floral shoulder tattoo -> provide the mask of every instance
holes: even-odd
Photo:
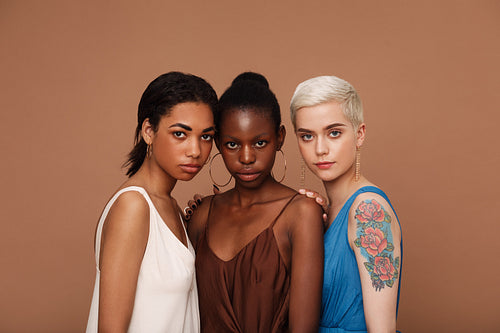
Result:
[[[391,229],[391,217],[377,201],[373,199],[361,202],[356,209],[355,217],[357,224],[356,239],[354,243],[356,247],[360,248],[361,253],[367,260],[364,265],[370,275],[372,284],[376,291],[381,291],[385,286],[392,287],[398,278],[399,257],[393,258],[394,247]]]

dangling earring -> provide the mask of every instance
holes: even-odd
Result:
[[[277,180],[280,184],[283,181],[286,175],[287,167],[286,159],[284,153],[280,148],[279,151],[280,152],[281,152],[284,163],[284,171],[283,175],[279,181]],[[272,170],[271,171],[271,175],[274,179],[275,177]]]
[[[152,153],[152,144],[147,144],[147,148],[146,155],[147,158],[150,158]]]
[[[215,181],[212,174],[212,164],[214,159],[219,155],[221,155],[221,153],[216,153],[210,160],[209,171],[209,175],[213,183],[214,184],[220,187],[223,187],[227,185],[231,182],[232,178],[232,174],[229,179],[225,184],[221,185],[215,182]]]
[[[304,188],[305,187],[305,183],[306,169],[305,163],[303,158],[301,158],[300,167],[299,184],[300,188]]]
[[[356,182],[359,181],[360,177],[360,148],[358,145],[356,148],[356,153],[355,170],[355,180]]]

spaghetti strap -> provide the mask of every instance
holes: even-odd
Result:
[[[210,219],[212,208],[213,208],[215,195],[214,195],[210,197],[209,211],[208,212],[206,224],[204,230],[205,237],[208,237],[208,227]]]
[[[270,224],[269,228],[273,228],[275,224],[279,218],[288,206],[299,193],[295,193],[288,201],[283,207],[279,213],[275,218],[271,224]]]

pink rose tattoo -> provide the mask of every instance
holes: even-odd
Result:
[[[394,247],[391,229],[391,217],[377,201],[373,199],[361,202],[356,209],[355,217],[357,221],[357,237],[354,243],[356,247],[360,248],[362,254],[367,260],[364,265],[370,275],[372,284],[376,291],[381,291],[385,286],[392,287],[399,276],[398,270],[399,266],[399,257],[393,258]]]

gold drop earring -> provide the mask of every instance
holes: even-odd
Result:
[[[359,181],[360,177],[360,147],[358,146],[356,146],[356,153],[355,170],[355,180],[356,182]]]

